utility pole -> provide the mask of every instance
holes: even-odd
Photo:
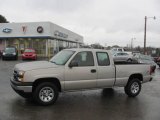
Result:
[[[147,16],[145,16],[145,20],[144,31],[144,54],[146,54],[146,33],[147,25],[146,27],[147,23]]]
[[[144,54],[146,54],[146,36],[147,24],[147,19],[149,18],[153,18],[155,21],[156,17],[155,16],[153,17],[149,17],[145,16],[145,20],[144,31]]]

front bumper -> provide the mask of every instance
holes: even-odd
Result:
[[[11,87],[17,92],[31,93],[32,91],[32,83],[28,82],[20,82],[16,81],[12,78],[10,79]]]
[[[2,57],[6,59],[14,59],[18,56],[14,55],[3,55]]]
[[[22,56],[22,59],[36,59],[36,56]]]
[[[144,76],[143,79],[143,83],[150,82],[154,79],[153,78],[152,75],[146,75],[148,76]]]

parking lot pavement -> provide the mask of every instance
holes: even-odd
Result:
[[[126,96],[122,88],[117,88],[111,89],[82,91],[76,92],[65,93],[61,93],[57,102],[53,105],[49,106],[44,106],[46,107],[36,105],[34,102],[24,99],[18,95],[11,89],[9,80],[12,73],[13,68],[15,64],[22,62],[27,62],[25,61],[0,61],[0,116],[0,120],[58,120],[160,120],[160,70],[157,69],[152,82],[147,83],[143,84],[141,94],[135,98],[130,98]]]

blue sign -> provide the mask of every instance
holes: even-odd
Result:
[[[9,28],[8,28],[4,28],[3,31],[5,33],[9,33],[13,30]]]

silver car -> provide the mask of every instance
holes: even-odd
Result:
[[[113,60],[116,62],[127,62],[125,61],[130,62],[132,61],[132,55],[129,54],[124,52],[118,52],[113,55]]]

